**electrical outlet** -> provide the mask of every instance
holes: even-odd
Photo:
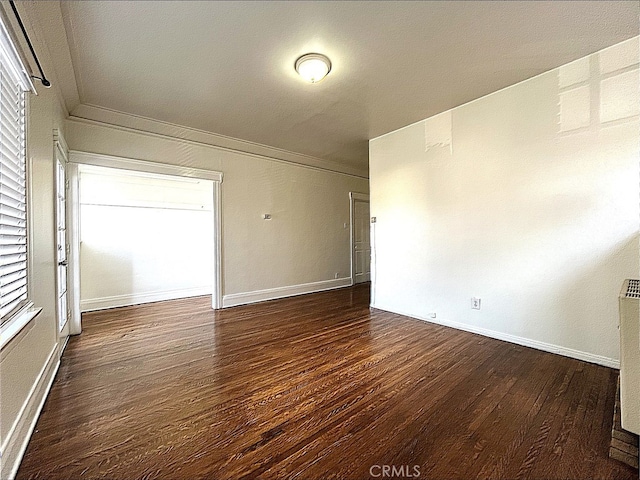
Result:
[[[336,272],[334,276],[335,279],[338,279],[339,277],[339,272]]]
[[[476,297],[472,297],[471,300],[471,308],[474,309],[480,310],[481,306],[481,298]]]

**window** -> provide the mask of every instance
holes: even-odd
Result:
[[[9,36],[5,25],[0,20],[0,314],[4,344],[6,326],[20,316],[25,317],[24,310],[29,306],[27,269],[28,265],[27,220],[27,190],[25,130],[25,93],[33,88],[28,75]]]
[[[0,67],[0,134],[1,138],[0,159],[0,282],[0,313],[3,319],[8,318],[12,312],[22,307],[27,300],[27,247],[26,224],[26,187],[24,109],[24,93],[19,89],[19,85],[13,80],[4,61]]]

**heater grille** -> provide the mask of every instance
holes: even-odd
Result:
[[[621,424],[623,429],[636,434],[640,434],[640,382],[640,279],[626,279],[623,284],[619,298],[620,322],[620,372]]]
[[[629,280],[628,281],[627,290],[625,296],[627,298],[640,298],[640,280],[631,279]]]

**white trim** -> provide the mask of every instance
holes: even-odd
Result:
[[[0,54],[6,59],[7,63],[6,67],[19,83],[24,91],[37,94],[28,69],[26,67],[22,57],[14,44],[15,39],[10,35],[9,30],[5,24],[8,21],[3,14],[0,14]]]
[[[56,354],[58,348],[57,343],[51,351],[23,404],[11,428],[7,434],[1,447],[1,454],[2,460],[0,468],[0,478],[12,480],[16,474],[46,399],[50,390],[60,364],[59,358]]]
[[[213,182],[213,206],[214,232],[213,245],[214,251],[212,279],[213,287],[209,291],[212,295],[212,308],[217,309],[222,307],[223,290],[222,265],[223,260],[222,253],[222,226],[221,185],[223,181],[223,173],[212,170],[207,170],[153,162],[71,150],[69,156],[71,164],[80,164],[122,169],[132,171],[175,176],[208,180]],[[79,234],[78,234],[71,249],[80,252]],[[75,195],[72,208],[77,210],[79,203],[79,195]],[[79,229],[79,221],[73,227]],[[109,307],[95,307],[99,308],[111,308]]]
[[[0,350],[2,350],[6,345],[10,343],[13,338],[29,324],[42,310],[41,308],[34,308],[33,303],[29,303],[1,327],[0,332]]]
[[[62,342],[58,341],[58,357],[61,358],[68,344],[70,337],[71,336],[67,335],[64,337]]]
[[[69,332],[71,336],[82,333],[81,319],[80,298],[80,222],[79,195],[79,185],[78,164],[72,163],[68,163],[67,168],[67,179],[69,186],[67,194],[67,231],[69,247],[68,261],[69,265],[68,270],[68,286],[69,302],[71,309],[71,315],[69,319]]]
[[[350,274],[351,286],[355,285],[355,264],[354,247],[355,241],[354,237],[355,233],[354,224],[354,205],[355,201],[361,201],[365,202],[370,203],[370,195],[361,193],[353,192],[349,192],[350,204]]]
[[[350,199],[355,200],[357,200],[369,202],[370,200],[370,195],[368,194],[359,193],[355,192],[349,192]]]
[[[68,160],[68,147],[59,129],[54,128],[53,133],[54,149],[53,156],[55,185],[53,202],[55,206],[54,213],[54,221],[56,234],[54,238],[54,251],[56,270],[55,277],[56,299],[56,325],[59,337],[64,338],[64,343],[65,347],[68,340],[70,328],[70,313],[73,309],[73,303],[76,297],[74,292],[68,288],[71,283],[71,279],[68,272],[73,269],[68,267],[69,259],[67,253],[69,243],[68,232],[68,194],[67,190],[68,180],[67,172],[69,163]],[[60,223],[58,204],[58,196],[62,194],[59,191],[59,177],[58,164],[62,166],[64,173],[64,182],[62,195],[64,195],[65,205],[65,213],[64,217],[65,231],[65,243],[63,247],[65,250],[65,259],[67,262],[67,273],[65,289],[66,293],[66,312],[60,312],[60,300],[59,296],[60,288],[59,282],[58,263],[58,230]],[[65,323],[60,327],[60,320],[63,314],[66,318]],[[64,345],[59,352],[61,356]]]
[[[213,202],[213,220],[214,234],[213,245],[214,253],[213,280],[212,308],[217,310],[223,307],[223,295],[224,287],[223,283],[222,266],[223,257],[222,252],[222,231],[223,227],[222,220],[222,199],[220,183],[214,181],[213,186],[213,193],[214,197]]]
[[[73,111],[67,121],[81,124],[104,126],[122,131],[187,143],[197,145],[203,145],[223,151],[239,152],[264,159],[302,166],[330,172],[344,174],[362,178],[368,178],[368,165],[361,167],[353,166],[338,162],[278,148],[241,139],[230,137],[215,133],[114,110],[90,104],[80,104]]]
[[[428,318],[413,314],[403,312],[383,306],[377,305],[371,305],[374,308],[424,321],[449,327],[456,329],[478,334],[488,337],[556,354],[616,369],[620,369],[620,360],[590,353],[536,340],[475,326],[453,321]]]
[[[346,277],[342,278],[322,281],[282,287],[225,295],[224,294],[222,305],[224,308],[276,299],[329,290],[350,286],[350,278]]]
[[[69,161],[73,163],[136,171],[141,172],[195,178],[199,178],[221,183],[223,180],[223,173],[217,171],[200,169],[160,163],[114,156],[71,150],[69,154]]]
[[[63,154],[65,162],[68,162],[68,154],[69,150],[68,145],[65,140],[61,132],[58,128],[53,128],[53,138],[55,147],[60,149],[60,152]]]
[[[175,299],[209,295],[211,294],[211,286],[202,287],[162,291],[128,294],[104,297],[80,300],[80,308],[82,312],[106,309],[154,302]]]

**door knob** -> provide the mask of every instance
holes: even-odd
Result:
[[[68,264],[67,260],[64,260],[60,262],[57,264],[60,266],[68,266]]]

